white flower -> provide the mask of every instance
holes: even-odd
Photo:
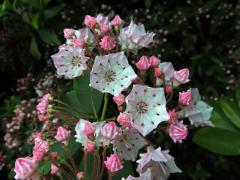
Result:
[[[164,75],[164,80],[166,85],[168,85],[172,86],[173,84],[174,77],[174,73],[175,71],[173,66],[171,62],[163,62],[159,64],[159,70],[160,68]],[[161,78],[157,78],[156,83],[159,86],[163,84],[163,80]]]
[[[76,142],[77,142],[81,143],[85,148],[90,140],[86,133],[84,132],[87,124],[90,123],[94,128],[94,135],[93,133],[95,145],[99,147],[100,146],[104,145],[108,145],[110,142],[105,139],[102,134],[101,131],[105,123],[106,122],[94,122],[92,123],[86,120],[82,119],[80,119],[78,123],[77,123],[75,127],[76,135],[75,134]]]
[[[167,179],[169,177],[170,173],[180,173],[181,171],[176,165],[173,157],[169,155],[168,150],[162,152],[160,147],[154,150],[150,148],[148,148],[148,152],[140,155],[141,158],[137,161],[138,164],[137,171],[139,174],[143,174],[150,169],[151,171],[151,179],[154,180],[156,179],[163,180]]]
[[[59,75],[63,75],[68,78],[71,79],[75,77],[80,76],[82,75],[83,71],[87,69],[87,65],[86,63],[88,59],[89,58],[85,56],[84,51],[84,50],[80,48],[76,48],[68,45],[63,48],[59,50],[59,52],[51,56],[53,60],[54,64],[57,69],[57,74]]]
[[[185,117],[189,119],[191,123],[192,124],[196,126],[214,126],[210,120],[211,114],[212,114],[213,108],[200,99],[202,98],[201,97],[197,88],[193,88],[191,89],[192,97],[192,103],[188,106],[183,107],[182,111],[180,113],[180,118],[184,118]]]
[[[71,29],[72,31],[72,35],[68,38],[66,38],[66,44],[71,44],[71,45],[73,44],[73,40],[76,39],[80,39],[85,40],[83,41],[87,44],[95,44],[95,42],[94,37],[89,28],[82,28],[78,30]]]
[[[131,115],[133,124],[131,125],[135,128],[144,136],[148,134],[158,126],[158,124],[169,119],[169,117],[168,113],[166,109],[166,101],[163,88],[151,88],[147,86],[141,85],[133,85],[133,88],[129,95],[127,96],[126,101],[127,104],[126,113]]]
[[[119,154],[119,155],[122,159],[127,160],[135,161],[138,154],[138,152],[142,147],[146,145],[146,143],[142,136],[140,135],[136,129],[130,128],[132,129],[124,129],[113,141],[113,148],[115,153]]]
[[[133,82],[131,81],[137,77],[132,67],[129,64],[126,57],[123,52],[118,52],[120,53],[116,53],[103,56],[97,56],[94,63],[90,76],[90,86],[102,92],[109,93],[113,95],[117,95],[119,94]]]
[[[155,33],[150,33],[146,32],[143,24],[137,25],[132,22],[134,21],[131,21],[130,25],[120,30],[119,41],[122,49],[139,49],[143,47],[145,47],[150,44],[153,40]]]

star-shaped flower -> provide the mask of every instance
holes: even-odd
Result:
[[[132,20],[129,26],[122,29],[121,28],[119,38],[120,44],[122,49],[140,49],[140,48],[148,46],[153,40],[155,33],[150,33],[146,32],[146,31],[143,24],[137,25],[133,23],[133,21]]]
[[[81,143],[85,148],[90,140],[95,142],[95,146],[99,146],[106,145],[110,143],[109,140],[106,141],[101,132],[103,127],[105,123],[106,122],[94,122],[92,123],[86,120],[82,119],[80,119],[78,123],[76,125],[75,129],[76,133],[75,137],[77,142]],[[94,133],[93,134],[89,134],[85,132],[89,130],[89,125],[94,129]]]
[[[120,53],[115,53],[103,56],[97,56],[94,63],[90,76],[90,86],[102,92],[109,93],[113,95],[117,95],[119,94],[133,82],[131,81],[137,77],[132,67],[129,64],[126,57],[123,52],[118,52]]]
[[[140,135],[136,129],[130,128],[132,129],[124,129],[113,141],[113,148],[115,153],[119,154],[119,155],[122,159],[127,160],[135,161],[138,154],[138,152],[142,147],[146,145],[146,143],[142,136]]]
[[[212,122],[208,120],[210,119],[213,108],[200,99],[202,98],[201,97],[197,88],[193,88],[191,89],[192,97],[192,103],[188,106],[183,107],[182,111],[180,113],[180,118],[187,117],[193,125],[198,126],[213,126]]]
[[[138,164],[137,171],[140,175],[141,174],[145,173],[149,168],[151,171],[152,176],[151,179],[167,179],[171,172],[172,173],[178,173],[182,171],[176,166],[176,165],[173,157],[169,155],[168,150],[164,151],[162,151],[160,147],[154,150],[152,148],[148,148],[148,152],[140,155],[141,158],[137,161]]]
[[[78,30],[70,29],[68,30],[72,33],[71,34],[70,36],[65,36],[66,40],[66,44],[68,44],[76,46],[77,44],[78,43],[74,43],[79,41],[82,40],[84,44],[93,44],[91,45],[95,44],[95,42],[94,37],[89,28],[82,28]]]
[[[87,63],[88,57],[85,56],[84,51],[84,50],[80,48],[76,48],[69,45],[68,45],[63,48],[59,50],[59,52],[51,56],[53,60],[54,64],[57,69],[57,74],[59,75],[63,75],[68,78],[71,79],[75,77],[80,76],[82,75],[83,71],[87,69]]]
[[[163,72],[165,84],[172,86],[174,78],[174,73],[175,71],[173,66],[171,62],[163,62],[159,64],[159,69]],[[158,86],[162,85],[163,84],[163,80],[161,78],[157,78],[157,81],[156,82]]]
[[[167,111],[166,108],[166,101],[163,88],[151,88],[147,86],[143,85],[133,85],[133,88],[129,95],[127,96],[126,101],[127,104],[126,113],[131,115],[133,124],[131,125],[135,128],[144,136],[148,134],[158,126],[161,122],[169,120],[169,116]]]

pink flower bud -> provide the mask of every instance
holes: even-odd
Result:
[[[169,110],[168,113],[170,118],[169,121],[170,124],[174,124],[174,123],[178,122],[178,112],[175,111],[175,109],[171,110]]]
[[[100,47],[106,51],[109,51],[113,49],[114,47],[115,49],[116,44],[114,38],[110,37],[112,36],[106,35],[101,39],[101,42],[99,43]]]
[[[173,140],[176,144],[176,142],[180,142],[181,144],[182,140],[186,138],[188,134],[188,131],[187,126],[184,125],[182,120],[181,122],[180,120],[180,122],[173,124],[170,125],[169,130],[169,135]]]
[[[191,90],[188,90],[184,92],[180,92],[179,95],[179,104],[185,106],[191,105],[190,104],[192,100],[192,95]]]
[[[178,71],[175,71],[174,74],[174,78],[179,82],[182,84],[186,83],[190,81],[189,78],[189,69],[187,68],[185,68]]]
[[[47,117],[42,114],[38,114],[38,118],[40,121],[44,121],[46,118]]]
[[[125,103],[125,96],[123,94],[119,94],[119,95],[113,97],[113,101],[119,106],[120,106]]]
[[[71,39],[74,34],[74,30],[72,29],[65,28],[64,31],[64,37],[67,39]]]
[[[166,86],[165,89],[166,94],[168,94],[172,93],[173,89],[171,86]]]
[[[111,122],[105,124],[102,129],[102,135],[106,138],[110,139],[114,139],[118,134],[118,128],[115,122],[111,121]]]
[[[36,106],[36,109],[42,114],[43,114],[47,113],[49,101],[51,97],[51,95],[49,94],[45,94],[41,99],[40,103]]]
[[[75,38],[77,39],[73,39],[72,42],[73,43],[75,47],[79,48],[83,48],[85,44],[85,40],[80,38]]]
[[[100,23],[99,25],[100,29],[100,32],[103,34],[109,31],[109,26],[108,25],[104,23]]]
[[[157,67],[159,65],[160,61],[156,56],[152,56],[149,58],[149,62],[151,65],[151,67]]]
[[[118,16],[117,14],[111,22],[112,25],[116,27],[120,26],[122,24],[122,20],[119,15]]]
[[[148,70],[150,68],[151,64],[149,62],[147,57],[146,56],[142,56],[136,64],[135,64],[138,69],[144,71]]]
[[[90,136],[94,134],[96,128],[89,122],[86,122],[85,125],[83,132],[83,134],[87,135],[85,136]]]
[[[154,75],[155,77],[159,77],[163,75],[163,71],[159,68],[154,68]]]
[[[76,176],[77,176],[77,180],[83,180],[84,178],[84,173],[82,172],[78,172]]]
[[[130,127],[132,127],[131,122],[131,116],[128,114],[124,113],[120,113],[117,119],[118,122],[124,127],[132,128]]]
[[[56,161],[57,159],[58,153],[56,152],[52,152],[50,153],[49,153],[51,161]]]
[[[88,153],[92,153],[94,151],[95,147],[95,142],[91,141],[89,141],[86,146],[86,150]]]
[[[58,127],[56,136],[55,137],[56,140],[60,142],[64,142],[65,141],[69,138],[71,134],[70,131],[61,126],[59,127]]]
[[[96,24],[96,20],[95,17],[94,17],[87,15],[86,14],[84,21],[84,23],[85,25],[91,27],[89,28],[94,28]]]
[[[35,172],[37,168],[37,161],[35,161],[35,159],[31,157],[26,157],[22,158],[18,158],[15,163],[15,168],[14,170],[16,174],[15,177],[15,179],[27,179],[32,177]]]
[[[59,170],[57,166],[53,164],[51,164],[51,172],[49,172],[53,175],[56,174]]]
[[[118,171],[122,169],[123,167],[122,163],[120,159],[117,154],[113,154],[109,157],[106,158],[108,159],[104,162],[106,166],[106,167],[110,173],[113,173]]]
[[[43,140],[42,138],[41,140],[41,136],[37,136],[34,140],[34,144],[33,153],[34,159],[37,161],[41,161],[44,157],[47,152],[49,147],[49,143],[48,142]]]
[[[36,161],[41,161],[44,157],[46,153],[46,151],[42,148],[36,148],[34,149],[33,150],[33,156]]]

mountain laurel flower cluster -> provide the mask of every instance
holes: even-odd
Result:
[[[14,171],[16,179],[34,179],[45,178],[49,176],[58,176],[65,179],[107,179],[111,179],[117,175],[123,179],[132,180],[140,179],[155,180],[167,179],[173,173],[180,173],[181,164],[177,166],[169,150],[165,149],[163,141],[170,141],[171,144],[184,142],[188,135],[190,126],[214,126],[209,120],[213,109],[201,99],[198,89],[190,87],[186,84],[190,81],[189,68],[175,69],[171,62],[164,61],[153,54],[146,56],[144,52],[139,53],[143,48],[148,50],[156,33],[146,31],[144,25],[133,22],[128,23],[124,21],[117,15],[111,18],[100,14],[96,16],[87,15],[83,23],[85,27],[76,30],[69,28],[64,29],[65,43],[59,46],[57,53],[51,56],[58,76],[68,79],[63,81],[67,87],[66,91],[51,92],[43,95],[36,107],[39,121],[35,128],[37,133],[33,136],[34,144],[32,155],[17,158]],[[136,170],[127,176],[121,173],[135,162]],[[132,177],[134,173],[138,177]]]

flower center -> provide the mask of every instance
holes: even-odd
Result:
[[[106,81],[107,82],[111,82],[115,81],[116,74],[115,71],[111,70],[110,70],[106,72],[104,76],[104,78]]]
[[[143,114],[147,112],[148,111],[148,107],[147,103],[146,103],[143,101],[138,101],[140,102],[136,103],[136,109],[139,114]]]
[[[72,59],[71,63],[73,67],[76,66],[80,66],[81,65],[81,61],[80,57],[76,56],[73,56]]]

